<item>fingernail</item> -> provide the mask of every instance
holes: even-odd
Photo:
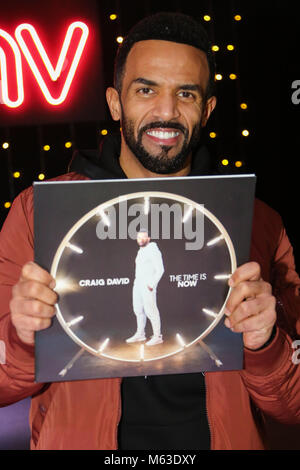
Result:
[[[228,281],[228,285],[231,287],[235,286],[234,285],[234,282],[231,277]]]
[[[224,309],[224,313],[226,316],[230,316],[231,314],[231,312],[225,307]]]
[[[53,289],[54,289],[54,288],[56,285],[56,281],[54,280],[52,280],[49,285],[50,288]]]
[[[224,322],[226,327],[231,328],[231,324],[229,318],[226,318],[225,322]]]

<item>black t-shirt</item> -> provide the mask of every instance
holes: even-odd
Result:
[[[122,414],[119,426],[119,449],[128,450],[205,450],[210,449],[210,433],[206,410],[206,397],[204,376],[200,373],[193,374],[183,374],[140,377],[132,377],[123,379],[121,390],[122,398]]]

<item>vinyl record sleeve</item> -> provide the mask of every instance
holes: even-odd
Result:
[[[228,285],[228,279],[236,267],[248,261],[250,246],[255,185],[255,175],[193,177],[88,181],[55,181],[34,183],[34,207],[35,261],[55,277],[58,300],[52,325],[47,329],[36,333],[35,362],[35,381],[40,382],[64,381],[111,377],[140,376],[208,371],[233,370],[243,369],[243,352],[242,335],[233,332],[224,326],[224,308],[231,289]]]

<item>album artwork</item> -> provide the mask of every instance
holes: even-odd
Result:
[[[254,175],[234,175],[179,178],[85,181],[55,181],[34,183],[35,261],[50,272],[56,280],[58,300],[52,325],[47,329],[36,333],[36,382],[46,382],[111,377],[140,376],[210,371],[235,370],[243,368],[243,354],[242,335],[233,332],[224,325],[224,308],[231,290],[227,281],[238,266],[248,261],[252,226],[252,217],[256,179]]]

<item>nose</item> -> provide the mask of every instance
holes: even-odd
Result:
[[[154,106],[152,111],[153,117],[157,120],[166,121],[170,121],[176,119],[180,116],[180,112],[178,108],[178,102],[177,97],[173,94],[169,92],[162,92],[158,94],[155,100]]]

